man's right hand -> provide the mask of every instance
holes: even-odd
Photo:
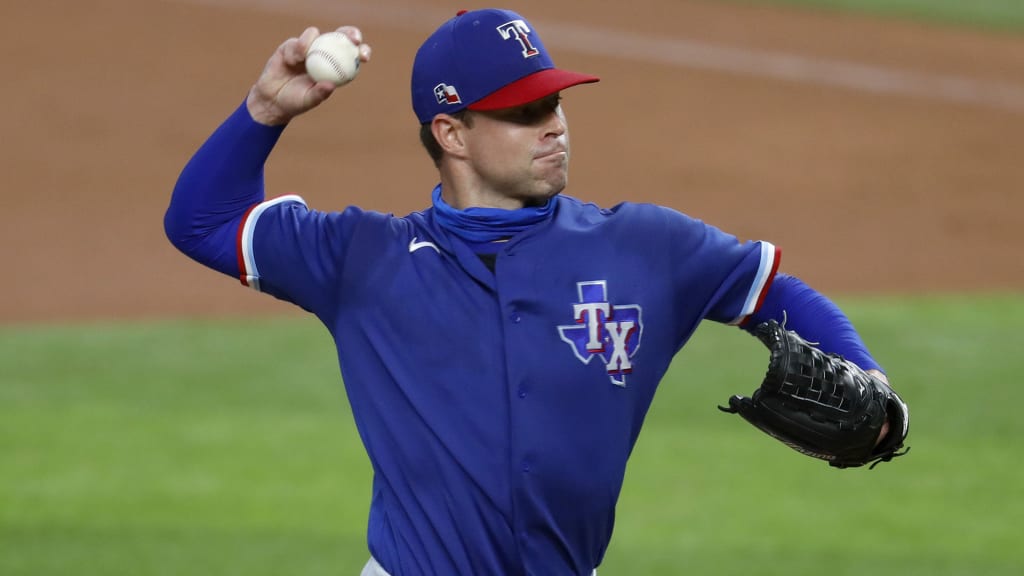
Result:
[[[271,126],[286,124],[293,118],[314,108],[326,100],[337,88],[330,82],[316,82],[305,71],[305,56],[309,46],[320,33],[316,27],[309,27],[297,38],[291,38],[280,45],[268,61],[260,77],[250,90],[246,102],[249,113],[259,123]],[[368,62],[371,54],[370,45],[363,44],[361,30],[352,26],[343,26],[336,31],[346,34],[359,47],[361,62]]]

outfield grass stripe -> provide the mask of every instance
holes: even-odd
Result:
[[[967,25],[1018,33],[1024,29],[1024,3],[1019,0],[821,0],[729,0],[737,3],[752,4],[772,4],[845,11],[963,26]]]

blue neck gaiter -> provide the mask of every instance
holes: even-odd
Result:
[[[458,211],[444,201],[441,194],[441,184],[433,189],[432,197],[433,205],[438,223],[446,230],[473,245],[490,242],[508,238],[550,217],[553,213],[556,203],[552,198],[542,207],[528,207],[512,210],[493,208],[473,207]]]

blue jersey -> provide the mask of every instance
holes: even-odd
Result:
[[[244,216],[237,235],[241,280],[248,286],[299,305],[319,317],[334,337],[347,394],[375,474],[367,540],[372,554],[391,575],[587,575],[601,562],[612,533],[616,504],[628,459],[657,387],[672,360],[703,319],[736,324],[755,311],[779,264],[778,249],[766,242],[746,242],[669,208],[627,202],[608,210],[561,195],[552,217],[515,236],[497,254],[492,272],[468,246],[439,225],[432,209],[399,217],[354,208],[328,213],[309,210],[299,196],[285,196],[258,204]]]

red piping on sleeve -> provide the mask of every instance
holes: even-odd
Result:
[[[246,223],[251,213],[260,204],[258,203],[250,207],[244,214],[239,224],[236,240],[236,251],[238,263],[239,275],[239,279],[243,286],[249,287],[247,271],[245,263],[243,248],[242,244],[243,240],[243,235]]]

